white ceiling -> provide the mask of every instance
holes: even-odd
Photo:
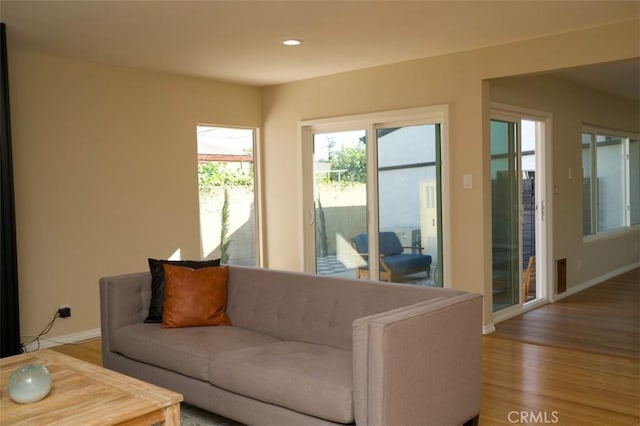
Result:
[[[516,0],[506,1],[304,1],[201,1],[180,0],[130,1],[88,0],[0,0],[0,20],[7,24],[8,47],[89,61],[161,71],[259,86],[282,83],[374,66],[484,47],[640,18],[640,1],[537,1]],[[284,47],[279,42],[287,38],[300,38],[305,42],[299,47]],[[630,76],[638,77],[639,69],[635,65]],[[620,90],[628,92],[634,88],[627,86]]]

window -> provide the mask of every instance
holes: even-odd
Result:
[[[585,129],[582,134],[583,205],[583,236],[593,236],[627,228],[640,224],[640,139],[616,132],[597,129]]]
[[[204,259],[222,258],[222,263],[249,266],[260,266],[258,242],[255,181],[254,149],[255,129],[218,127],[199,125],[197,129],[198,163],[200,214],[201,254]]]

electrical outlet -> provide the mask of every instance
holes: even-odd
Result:
[[[71,316],[71,310],[70,305],[66,304],[62,305],[60,305],[57,312],[61,319],[62,318],[66,318]]]
[[[581,271],[581,261],[582,260],[578,259],[576,264],[577,270],[577,271]]]

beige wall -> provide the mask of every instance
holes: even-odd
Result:
[[[265,259],[269,267],[298,270],[302,268],[301,153],[297,131],[299,120],[448,103],[450,110],[450,177],[451,209],[445,213],[450,224],[450,284],[456,288],[490,294],[490,221],[487,130],[490,87],[484,79],[640,56],[637,40],[638,21],[588,31],[475,51],[402,63],[261,89],[80,62],[10,50],[9,56],[20,281],[21,334],[35,334],[44,327],[60,304],[71,304],[72,318],[58,321],[50,336],[65,335],[99,327],[97,281],[100,276],[144,270],[148,256],[167,257],[179,248],[183,258],[199,257],[195,123],[252,126],[261,126],[265,219]],[[473,174],[474,189],[462,190],[462,174]],[[556,241],[557,251],[568,253],[576,243]],[[485,323],[491,318],[491,300],[485,299]],[[583,265],[592,255],[585,252]]]
[[[445,269],[449,268],[448,285],[459,289],[491,295],[490,237],[491,233],[488,128],[490,86],[486,79],[602,62],[640,57],[637,21],[589,30],[462,53],[401,63],[266,88],[263,92],[263,122],[266,198],[266,217],[268,265],[275,268],[302,269],[302,227],[301,148],[297,131],[297,123],[304,120],[412,107],[445,104],[449,105],[449,180],[444,184],[450,195],[450,209],[444,213],[450,225],[450,240],[446,242],[450,256],[445,261]],[[484,304],[484,325],[491,324],[491,298],[486,296]],[[462,174],[473,174],[474,187],[470,190],[462,188]],[[555,244],[562,251],[568,251],[576,243],[560,241]]]
[[[553,184],[559,190],[553,198],[553,234],[554,260],[567,258],[567,289],[640,261],[639,245],[640,239],[640,229],[597,241],[582,242],[582,181],[581,176],[582,156],[581,135],[583,123],[605,128],[640,133],[640,104],[628,99],[606,95],[558,78],[541,76],[531,76],[498,79],[491,81],[491,100],[552,113],[552,132]],[[569,169],[573,171],[569,179]]]
[[[10,50],[9,63],[19,267],[21,330],[23,335],[34,335],[48,323],[60,304],[71,304],[72,318],[58,321],[50,336],[65,335],[99,327],[98,278],[105,275],[146,270],[146,257],[168,257],[179,248],[183,258],[200,258],[195,125],[199,123],[260,126],[259,89],[163,74],[90,64]]]

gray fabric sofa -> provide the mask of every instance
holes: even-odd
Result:
[[[335,278],[290,272],[230,266],[227,311],[233,326],[162,329],[160,325],[144,323],[151,295],[149,272],[108,277],[100,279],[100,295],[103,366],[182,393],[186,402],[246,424],[287,426],[351,424],[400,426],[457,425],[477,419],[480,405],[481,364],[481,296],[453,290]]]

